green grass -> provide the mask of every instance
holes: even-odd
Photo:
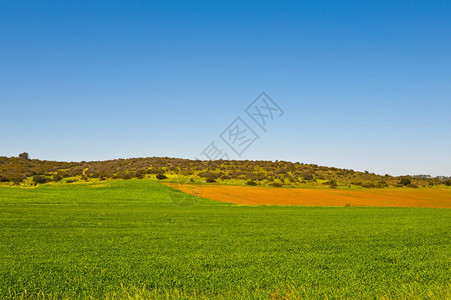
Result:
[[[279,207],[275,206],[257,207],[238,206],[200,199],[194,203],[181,192],[170,190],[155,181],[145,180],[127,180],[85,184],[45,185],[34,188],[0,187],[0,298],[39,299],[84,298],[90,297],[106,299],[139,298],[301,298],[305,299],[338,298],[370,299],[379,298],[451,298],[451,209]]]

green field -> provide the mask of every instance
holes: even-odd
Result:
[[[168,188],[155,181],[145,180],[128,180],[83,184],[40,185],[36,188],[0,187],[0,298],[100,298],[104,299],[141,298],[295,298],[312,299],[349,298],[442,299],[451,298],[451,209],[381,208],[358,208],[352,207],[330,208],[265,206],[255,207],[231,205],[198,198],[194,204],[179,191],[166,192]]]

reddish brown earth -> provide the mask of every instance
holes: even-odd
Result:
[[[248,205],[288,205],[311,206],[367,206],[390,207],[432,207],[451,208],[451,189],[423,189],[401,188],[371,189],[358,189],[354,190],[348,189],[308,189],[286,188],[254,187],[237,186],[215,185],[209,185],[167,184],[169,186],[191,194],[195,194],[209,199],[232,203]]]

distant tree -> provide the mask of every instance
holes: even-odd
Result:
[[[305,180],[311,180],[315,177],[313,177],[313,173],[312,172],[307,170],[308,171],[304,171],[301,173],[301,177]]]
[[[47,177],[40,175],[35,175],[33,178],[33,182],[41,184],[44,183],[48,182],[49,179]]]
[[[388,187],[388,184],[385,182],[387,181],[381,180],[377,183],[376,187],[381,188]]]
[[[368,183],[370,182],[366,183],[361,183],[361,186],[365,188],[374,188],[377,186],[372,183]]]
[[[332,179],[328,181],[323,183],[325,185],[337,185],[337,181],[334,179]]]
[[[404,177],[400,179],[399,184],[404,185],[402,186],[406,186],[410,184],[411,182],[411,180],[409,178],[405,177]]]
[[[200,172],[198,175],[198,176],[203,177],[207,179],[208,178],[218,179],[219,178],[223,175],[226,175],[222,173],[223,172],[217,173],[207,171],[205,172]]]
[[[20,184],[20,182],[22,182],[26,177],[26,175],[24,174],[12,174],[10,177],[10,181],[11,181],[15,184]]]
[[[418,185],[413,183],[410,183],[406,185],[407,187],[414,188],[419,188],[419,186]]]
[[[445,186],[451,186],[451,180],[447,180],[443,182]]]
[[[54,175],[53,176],[53,181],[57,182],[62,180],[62,176],[60,174],[56,174]]]
[[[161,174],[157,174],[156,177],[156,178],[160,180],[166,179],[169,178],[165,175],[160,173]]]
[[[334,179],[332,179],[322,184],[327,185],[329,185],[330,188],[336,188],[337,186],[337,181]]]
[[[22,152],[24,153],[19,154],[19,158],[27,159],[28,161],[29,157],[29,154],[26,152]]]

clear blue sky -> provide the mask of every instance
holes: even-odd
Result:
[[[411,174],[451,175],[451,1],[152,1],[30,1],[0,0],[0,155],[15,156],[26,150],[32,158],[55,160],[100,160],[118,158],[157,156],[195,158],[213,141],[226,150],[218,135],[237,117],[241,116],[261,137],[242,154],[242,159],[287,160],[398,175]],[[263,90],[284,110],[284,115],[270,123],[265,134],[243,111]]]

